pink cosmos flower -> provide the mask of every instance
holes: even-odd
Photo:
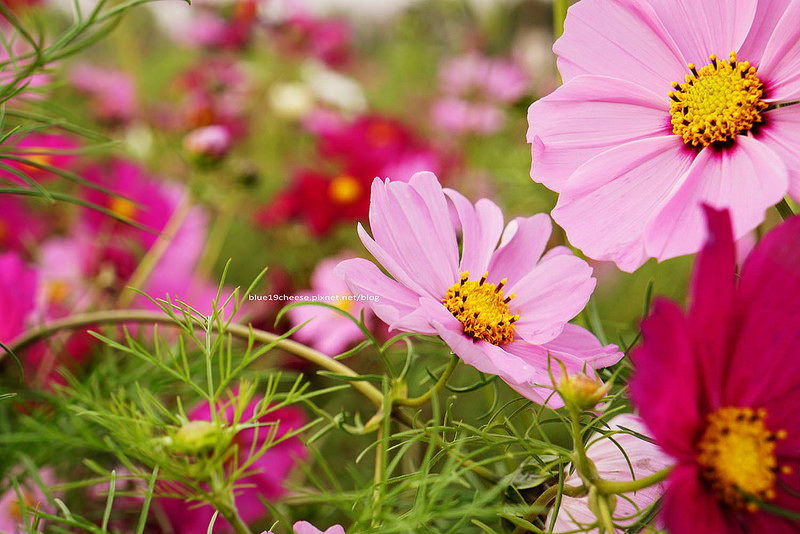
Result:
[[[630,382],[631,395],[657,444],[678,463],[668,479],[663,518],[670,532],[714,534],[787,533],[800,531],[800,524],[770,512],[766,505],[800,512],[798,473],[800,462],[800,420],[797,415],[800,398],[800,306],[796,296],[800,294],[800,217],[793,217],[767,234],[750,254],[737,277],[733,236],[728,213],[707,208],[709,239],[696,260],[687,313],[668,300],[657,300],[650,316],[642,324],[643,344],[630,354],[636,370]]]
[[[354,342],[364,340],[364,335],[357,325],[339,313],[321,306],[307,305],[290,309],[288,315],[293,327],[310,321],[292,336],[327,355],[334,356],[341,353]],[[355,299],[345,283],[334,274],[335,267],[347,258],[343,256],[322,260],[312,274],[310,291],[298,292],[298,296],[338,306],[358,319],[363,309],[366,322],[372,318],[372,311],[364,308],[363,303]]]
[[[542,404],[550,396],[550,406],[563,405],[557,396],[553,396],[547,371],[550,356],[561,360],[569,372],[578,372],[585,366],[597,368],[613,364],[623,356],[613,344],[603,347],[589,331],[567,322],[584,308],[595,286],[590,267],[563,246],[544,252],[552,228],[546,214],[514,219],[503,231],[503,216],[496,204],[483,198],[474,205],[456,191],[443,189],[434,175],[426,172],[414,175],[408,183],[374,180],[369,217],[373,238],[359,225],[358,231],[364,245],[394,279],[385,276],[375,264],[364,259],[345,260],[337,269],[354,295],[363,297],[367,306],[392,329],[440,336],[459,357],[482,372],[497,375],[526,397]],[[462,253],[459,248],[448,201],[452,203],[463,231]]]
[[[95,116],[100,120],[112,123],[127,123],[133,118],[137,110],[137,99],[135,82],[129,73],[119,70],[100,67],[85,63],[79,63],[72,68],[70,74],[70,80],[75,89],[89,96],[92,110]]]
[[[4,157],[4,153],[15,158],[22,158],[35,164],[44,165],[63,170],[72,170],[77,157],[75,152],[79,147],[78,142],[70,136],[58,133],[33,133],[23,136],[14,136],[3,144],[3,149],[0,153],[0,164],[11,168],[26,175],[36,182],[50,181],[59,178],[57,174],[37,166],[10,158]],[[8,169],[0,167],[0,177],[21,184],[28,183]]]
[[[305,458],[307,454],[306,448],[298,437],[292,437],[273,446],[253,463],[250,469],[255,473],[240,480],[235,500],[235,504],[244,522],[251,523],[263,515],[266,511],[260,499],[271,500],[279,498],[285,493],[283,483],[297,461]],[[305,425],[305,417],[299,409],[292,407],[287,407],[273,411],[260,421],[264,426],[256,433],[255,429],[241,430],[233,440],[239,448],[239,457],[242,462],[247,460],[253,447],[257,450],[263,445],[269,433],[268,424],[278,425],[275,439],[279,439],[287,433]],[[162,498],[157,500],[163,508],[177,534],[195,534],[206,533],[215,509],[208,505],[197,507],[178,498]],[[198,407],[188,414],[190,420],[211,421],[210,405],[206,404]],[[217,518],[213,533],[232,532],[229,524],[221,518]],[[255,398],[245,410],[242,416],[243,420],[252,417],[255,409],[261,398]],[[234,406],[228,405],[222,413],[223,420],[234,421]]]
[[[38,276],[36,271],[26,266],[20,257],[14,252],[7,252],[0,255],[0,342],[9,343],[18,335],[22,333],[27,321],[34,310]]]
[[[505,115],[501,105],[515,101],[527,92],[529,85],[526,75],[511,59],[493,59],[473,52],[463,56],[450,59],[443,64],[439,72],[440,86],[445,95],[433,105],[431,112],[433,120],[439,128],[450,132],[463,133],[474,132],[486,134],[495,132],[503,126]]]
[[[0,497],[0,532],[11,534],[33,532],[41,532],[46,522],[38,519],[38,528],[33,531],[34,515],[36,510],[51,514],[55,512],[38,483],[30,479],[18,481],[20,495],[13,486],[7,489]],[[56,482],[56,477],[52,469],[44,468],[38,473],[42,483],[47,486],[53,486]],[[18,499],[21,494],[22,502]]]
[[[735,238],[740,238],[764,219],[764,211],[788,194],[800,200],[800,106],[782,106],[800,99],[800,24],[800,2],[793,0],[626,0],[581,0],[569,9],[564,34],[554,45],[564,86],[530,106],[527,138],[533,149],[532,179],[561,194],[552,218],[564,227],[571,242],[592,258],[613,261],[623,270],[634,271],[650,256],[661,260],[699,251],[706,236],[701,204],[730,210]]]
[[[334,525],[324,531],[322,531],[309,523],[305,521],[299,521],[294,524],[293,527],[294,534],[345,534],[344,528],[339,525]],[[271,530],[270,532],[264,532],[261,534],[272,534]]]
[[[630,414],[621,414],[608,421],[608,430],[613,440],[596,435],[587,446],[587,455],[592,461],[603,479],[613,481],[627,481],[643,478],[670,466],[671,460],[657,446],[626,431],[628,430],[647,436],[647,432],[640,417]],[[563,495],[553,532],[565,532],[583,530],[598,520],[589,507],[588,497],[572,497]],[[655,502],[663,492],[662,485],[656,485],[617,498],[617,504],[614,514],[614,523],[624,527],[632,524],[637,513]],[[565,485],[578,486],[582,483],[577,472],[573,472],[564,481]],[[616,534],[622,534],[623,530],[618,529]]]

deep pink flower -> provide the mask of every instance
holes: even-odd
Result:
[[[780,106],[800,99],[800,3],[796,0],[625,0],[583,0],[570,7],[563,35],[554,46],[564,86],[530,106],[528,140],[532,145],[532,179],[561,194],[552,216],[566,231],[571,242],[592,258],[615,261],[622,270],[634,271],[650,256],[661,260],[699,251],[706,236],[701,204],[730,209],[735,238],[743,236],[764,220],[764,211],[788,194],[800,199],[800,105]]]
[[[25,324],[34,310],[37,287],[37,271],[26,266],[20,257],[14,252],[7,252],[0,255],[0,341],[7,344],[24,331]]]
[[[0,163],[26,175],[36,182],[44,182],[58,178],[57,174],[37,166],[4,157],[4,153],[11,156],[25,159],[33,163],[68,171],[73,170],[74,164],[77,158],[76,151],[79,147],[78,141],[67,135],[56,133],[31,133],[24,136],[15,136],[3,143],[3,149],[0,153]],[[25,180],[5,168],[0,168],[0,177],[21,184],[28,184]]]
[[[761,501],[798,513],[800,505],[797,495],[800,458],[800,364],[800,304],[795,296],[800,295],[800,217],[794,217],[769,232],[750,254],[737,277],[735,250],[728,213],[706,208],[710,236],[696,261],[687,313],[671,302],[661,299],[654,304],[652,314],[642,324],[643,344],[630,354],[636,370],[630,384],[631,395],[657,444],[678,463],[669,479],[663,516],[669,530],[675,533],[731,534],[799,532],[800,524],[760,509]]]
[[[601,478],[612,481],[628,481],[649,476],[669,466],[672,461],[655,444],[640,438],[626,431],[631,431],[647,437],[648,433],[639,417],[631,414],[622,414],[616,416],[608,422],[607,432],[612,432],[611,439],[595,434],[587,446],[587,455],[593,462]],[[590,509],[587,497],[572,497],[563,494],[553,532],[578,531],[597,521],[595,514]],[[617,498],[617,504],[614,514],[615,525],[628,526],[634,522],[634,515],[655,502],[663,492],[663,485],[656,485]],[[582,482],[577,472],[572,472],[564,481],[564,485],[579,486]],[[624,532],[618,529],[617,534]]]
[[[13,249],[21,253],[28,250],[46,234],[46,226],[40,213],[34,210],[28,205],[23,197],[9,194],[0,195],[0,250]]]
[[[292,336],[298,340],[330,356],[334,356],[342,352],[353,343],[364,339],[364,334],[354,322],[340,314],[327,308],[313,305],[304,305],[289,310],[288,315],[293,327],[310,321]],[[372,317],[372,312],[353,296],[344,281],[334,275],[334,269],[346,256],[323,259],[312,273],[311,290],[298,292],[298,296],[337,306],[359,319],[362,309],[365,313],[365,321],[369,322]]]
[[[246,523],[250,523],[263,516],[266,510],[260,500],[274,500],[281,497],[285,492],[283,483],[298,460],[304,459],[307,454],[306,448],[298,437],[292,437],[269,448],[250,468],[255,473],[240,480],[236,494],[235,503],[241,517]],[[256,432],[255,428],[240,431],[233,440],[239,448],[239,459],[244,462],[250,455],[251,448],[255,441],[255,450],[262,446],[270,433],[267,425],[277,425],[275,439],[279,439],[286,434],[303,426],[306,421],[301,411],[294,407],[285,407],[272,412],[259,421],[265,425]],[[168,516],[176,534],[192,534],[205,533],[215,510],[209,505],[197,507],[180,499],[174,498],[162,498],[158,501]],[[206,404],[198,407],[188,414],[190,420],[211,421],[210,405]],[[231,532],[230,525],[219,516],[215,524],[214,533]],[[244,411],[241,419],[245,420],[253,416],[256,406],[262,399],[256,397]],[[222,413],[222,420],[229,422],[234,421],[234,406],[228,405]]]
[[[373,238],[359,225],[361,241],[393,278],[386,277],[374,263],[364,259],[345,260],[337,269],[354,295],[364,298],[364,303],[392,329],[440,336],[460,358],[481,371],[499,376],[523,395],[540,403],[553,393],[547,371],[550,356],[561,360],[570,372],[580,371],[584,365],[595,368],[609,366],[623,357],[612,344],[604,348],[594,336],[583,328],[567,323],[584,308],[595,286],[590,267],[563,246],[544,252],[552,227],[546,214],[514,219],[503,231],[503,217],[497,205],[482,198],[474,205],[454,190],[443,190],[433,173],[417,173],[408,183],[374,180],[369,217]],[[459,248],[448,199],[457,213],[463,233],[462,253]],[[557,407],[562,401],[554,395],[549,404]]]

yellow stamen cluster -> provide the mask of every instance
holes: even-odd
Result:
[[[756,67],[750,66],[749,62],[737,63],[736,52],[731,52],[729,61],[710,55],[710,63],[698,71],[693,63],[688,65],[691,74],[686,76],[685,83],[672,82],[675,91],[668,92],[671,103],[670,112],[672,116],[673,133],[682,136],[685,143],[694,146],[708,146],[716,142],[724,142],[734,139],[738,134],[748,131],[756,124],[762,121],[761,113],[769,106],[760,100],[763,94],[763,84],[756,75]]]
[[[787,473],[791,470],[788,466],[778,467],[775,451],[777,440],[786,438],[786,431],[771,432],[765,425],[766,411],[762,409],[755,411],[750,408],[724,407],[708,416],[706,429],[699,441],[697,462],[701,467],[703,477],[721,501],[732,507],[754,512],[758,510],[757,501],[769,501],[775,498],[775,483],[778,472]]]
[[[125,199],[116,197],[111,199],[109,207],[110,210],[121,218],[132,220],[137,212],[137,208],[135,204]]]
[[[362,191],[362,187],[356,179],[348,175],[340,175],[333,179],[330,183],[328,192],[331,199],[338,204],[348,204],[353,202],[358,199]]]
[[[469,272],[464,272],[461,277],[460,282],[449,288],[442,302],[447,308],[464,326],[464,334],[475,339],[483,339],[495,345],[502,345],[513,341],[514,331],[514,322],[519,319],[519,315],[512,315],[509,308],[508,303],[515,295],[504,298],[502,289],[507,280],[503,279],[497,286],[486,282],[488,272],[478,281],[469,281]]]

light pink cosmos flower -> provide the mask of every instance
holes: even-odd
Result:
[[[119,70],[100,67],[86,63],[80,63],[71,68],[70,80],[75,89],[90,97],[90,102],[93,113],[98,119],[113,123],[127,123],[135,116],[138,106],[135,82],[129,73]]]
[[[294,534],[345,534],[344,528],[339,525],[334,525],[324,531],[319,529],[305,521],[299,521],[294,524],[293,527]],[[270,532],[264,532],[261,534],[272,534],[271,530]]]
[[[544,252],[552,228],[546,214],[514,219],[503,231],[503,216],[498,206],[484,198],[474,205],[456,191],[442,188],[434,174],[425,172],[414,175],[408,183],[374,180],[369,217],[373,238],[359,225],[358,231],[364,245],[394,279],[385,276],[375,264],[362,258],[345,261],[336,268],[354,295],[365,297],[365,304],[392,329],[440,336],[459,357],[482,372],[497,375],[526,397],[542,404],[550,396],[549,406],[563,405],[552,392],[547,372],[549,357],[560,359],[570,372],[609,366],[623,357],[614,345],[603,346],[591,333],[578,326],[567,323],[585,307],[595,285],[589,266],[563,246]],[[461,254],[448,200],[458,215],[463,237]]]
[[[627,481],[644,478],[669,466],[673,461],[656,445],[625,431],[626,429],[645,436],[649,435],[640,417],[630,414],[622,414],[616,416],[608,422],[609,437],[595,436],[587,447],[587,456],[592,460],[599,474],[604,480],[615,481]],[[588,497],[572,497],[563,495],[555,524],[554,532],[570,532],[582,530],[597,521],[596,517],[589,507]],[[627,527],[635,521],[635,514],[652,504],[664,493],[663,485],[656,485],[617,498],[617,504],[614,514],[614,522],[621,527]],[[573,472],[564,481],[565,485],[578,486],[582,483],[577,472]],[[617,534],[622,534],[623,530],[617,529]],[[551,510],[547,523],[554,512]],[[587,532],[597,532],[596,528]]]
[[[38,483],[30,479],[19,481],[19,495],[13,486],[7,489],[0,497],[0,532],[11,534],[41,531],[46,521],[39,520],[37,529],[33,531],[34,515],[36,509],[46,513],[54,513],[54,509],[50,504]],[[56,482],[56,476],[52,469],[44,468],[38,473],[42,483],[47,486],[53,486]]]
[[[497,131],[503,126],[505,115],[501,105],[513,102],[525,94],[529,87],[529,82],[523,70],[510,59],[493,59],[474,52],[462,56],[450,59],[443,64],[439,72],[440,88],[446,95],[435,103],[430,111],[435,124],[443,130],[459,133],[475,132],[486,134]]]
[[[333,310],[321,306],[307,305],[290,309],[288,315],[293,327],[308,322],[292,336],[298,340],[327,355],[334,356],[341,353],[351,344],[364,339],[364,334],[354,322]],[[366,322],[372,318],[372,312],[353,296],[344,281],[334,275],[335,266],[352,256],[340,256],[322,260],[314,270],[311,280],[311,290],[298,292],[299,297],[337,306],[359,319],[363,309]]]
[[[800,106],[786,104],[800,100],[800,0],[581,0],[569,9],[564,34],[554,45],[564,85],[530,107],[527,140],[532,144],[532,179],[561,194],[552,218],[564,227],[571,242],[592,258],[615,261],[622,270],[634,271],[650,256],[661,260],[698,251],[707,235],[700,205],[729,209],[737,239],[761,223],[765,210],[788,194],[800,200]]]

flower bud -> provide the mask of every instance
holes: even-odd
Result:
[[[607,394],[612,384],[611,382],[604,384],[596,374],[593,379],[584,372],[580,372],[569,374],[563,364],[559,361],[559,365],[561,369],[561,375],[557,385],[554,384],[556,390],[564,401],[565,405],[573,407],[581,411],[590,410],[594,408]]]
[[[195,455],[212,450],[221,441],[228,438],[226,429],[211,421],[197,420],[185,422],[172,436],[172,441],[171,446],[174,451],[185,454]]]

